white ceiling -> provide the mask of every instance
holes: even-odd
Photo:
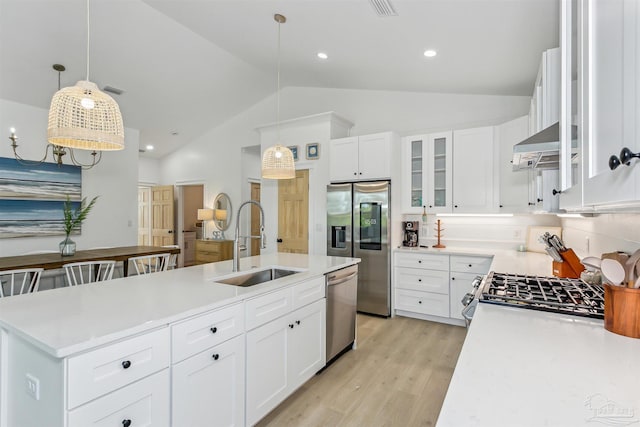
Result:
[[[91,79],[101,87],[108,85],[123,89],[125,93],[117,97],[126,126],[141,129],[141,145],[152,143],[158,148],[148,155],[159,158],[239,113],[275,91],[277,28],[273,13],[283,13],[288,21],[282,27],[282,85],[405,91],[514,95],[531,95],[541,51],[558,45],[558,0],[392,0],[399,16],[379,18],[367,0],[91,0]],[[86,0],[0,0],[0,98],[47,108],[57,84],[57,75],[50,66],[58,62],[68,67],[61,80],[65,87],[86,76]],[[421,54],[428,48],[437,49],[438,55],[430,60]],[[326,52],[330,58],[324,62],[316,57],[318,51]]]

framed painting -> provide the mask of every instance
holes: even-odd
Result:
[[[82,197],[81,168],[77,166],[65,165],[59,165],[55,163],[42,163],[31,165],[25,165],[12,158],[0,158],[0,238],[52,235],[64,235],[63,212],[63,204],[67,197],[72,201],[74,210],[79,206]]]
[[[309,160],[318,160],[320,155],[319,150],[319,143],[308,143],[310,144],[306,144],[306,158]]]
[[[287,149],[288,147],[291,151],[292,152],[294,161],[298,161],[298,147],[297,145],[295,146],[288,146]]]

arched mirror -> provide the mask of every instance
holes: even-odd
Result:
[[[226,193],[219,193],[216,197],[214,201],[214,221],[216,226],[219,230],[223,232],[229,228],[231,222],[232,214],[232,210],[231,201],[229,197]]]

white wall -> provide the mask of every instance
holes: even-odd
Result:
[[[142,185],[150,185],[148,186],[158,185],[161,181],[161,175],[160,162],[158,159],[154,159],[146,157],[139,157],[138,164],[138,183]]]
[[[71,237],[77,244],[78,249],[86,249],[97,246],[122,246],[135,245],[137,241],[137,197],[139,132],[134,129],[125,128],[125,149],[121,151],[105,152],[100,163],[92,169],[82,171],[82,196],[89,198],[100,196],[94,208],[83,225],[82,234]],[[48,118],[48,110],[0,99],[0,139],[9,138],[9,127],[15,127],[18,137],[19,153],[22,157],[34,160],[42,157],[46,146],[46,134]],[[58,250],[58,244],[65,236],[49,236],[0,239],[0,256],[18,255],[32,250]],[[14,157],[8,141],[0,144],[0,157]],[[86,161],[87,152],[78,152],[78,156]],[[70,164],[67,154],[63,162]]]
[[[599,257],[604,253],[616,251],[623,251],[631,254],[640,248],[640,214],[616,213],[618,214],[601,214],[594,217],[572,218],[562,218],[563,234],[567,246],[571,247],[582,257],[590,255]]]
[[[331,111],[355,123],[352,134],[365,134],[393,130],[402,135],[445,129],[456,129],[501,123],[528,113],[530,97],[420,93],[291,87],[281,90],[281,118],[284,120]],[[225,192],[231,197],[234,209],[238,207],[242,197],[241,147],[260,145],[260,138],[255,129],[263,124],[276,122],[275,95],[264,99],[247,110],[201,136],[182,148],[162,159],[160,165],[162,184],[205,182],[205,206],[211,207],[216,193]]]

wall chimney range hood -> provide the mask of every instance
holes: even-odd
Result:
[[[556,123],[520,142],[513,147],[513,171],[532,169],[559,169],[560,136],[559,127],[559,122]],[[572,158],[576,156],[577,140],[577,126],[572,125]]]

